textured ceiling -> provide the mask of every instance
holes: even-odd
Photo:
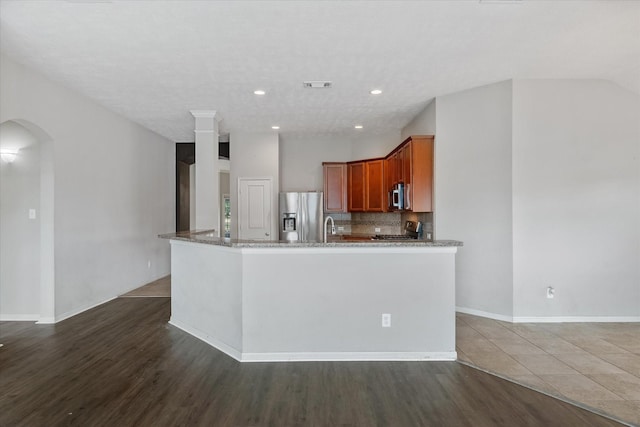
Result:
[[[603,78],[640,93],[640,2],[634,1],[408,1],[256,1],[45,1],[1,1],[0,6],[0,49],[7,55],[80,92],[119,113],[175,141],[193,141],[193,120],[188,110],[201,109],[217,110],[222,117],[221,130],[270,131],[273,124],[281,125],[280,133],[352,133],[354,124],[362,124],[369,133],[403,128],[433,97],[511,78]],[[333,89],[302,89],[303,80],[332,80]],[[259,98],[252,93],[260,87],[268,94]],[[369,95],[372,88],[383,89],[382,96]]]

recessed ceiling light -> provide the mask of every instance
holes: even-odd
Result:
[[[354,128],[357,129],[363,129],[363,125],[355,125]]]
[[[370,91],[370,93],[373,95],[378,95],[382,93],[383,92],[379,89],[375,89]]]
[[[263,90],[255,90],[254,93],[256,95],[264,95],[267,93]]]
[[[276,130],[280,129],[280,126],[275,125],[271,127],[272,129]]]

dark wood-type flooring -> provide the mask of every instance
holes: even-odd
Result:
[[[197,339],[167,324],[170,314],[170,298],[120,298],[55,325],[36,325],[24,322],[2,322],[0,326],[0,406],[0,426],[192,426],[510,426],[614,426],[619,424],[563,402],[455,362],[341,362],[239,363]]]

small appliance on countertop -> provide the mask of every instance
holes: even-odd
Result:
[[[384,235],[378,234],[371,238],[374,240],[415,240],[422,239],[423,227],[422,223],[419,221],[416,222],[412,221],[406,221],[404,230],[404,234],[396,235]]]

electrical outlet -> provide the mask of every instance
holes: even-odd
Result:
[[[28,214],[28,218],[31,219],[36,219],[36,209],[29,209]]]
[[[387,313],[383,313],[382,316],[382,327],[391,327],[391,314]]]
[[[546,296],[549,300],[550,299],[554,298],[555,290],[553,287],[549,286],[546,290]]]
[[[151,260],[148,260],[147,265],[148,269],[151,269]]]
[[[344,231],[344,227],[342,226],[338,226],[337,229],[338,227],[338,231]]]
[[[381,232],[381,228],[377,227],[374,229],[376,233]]]

